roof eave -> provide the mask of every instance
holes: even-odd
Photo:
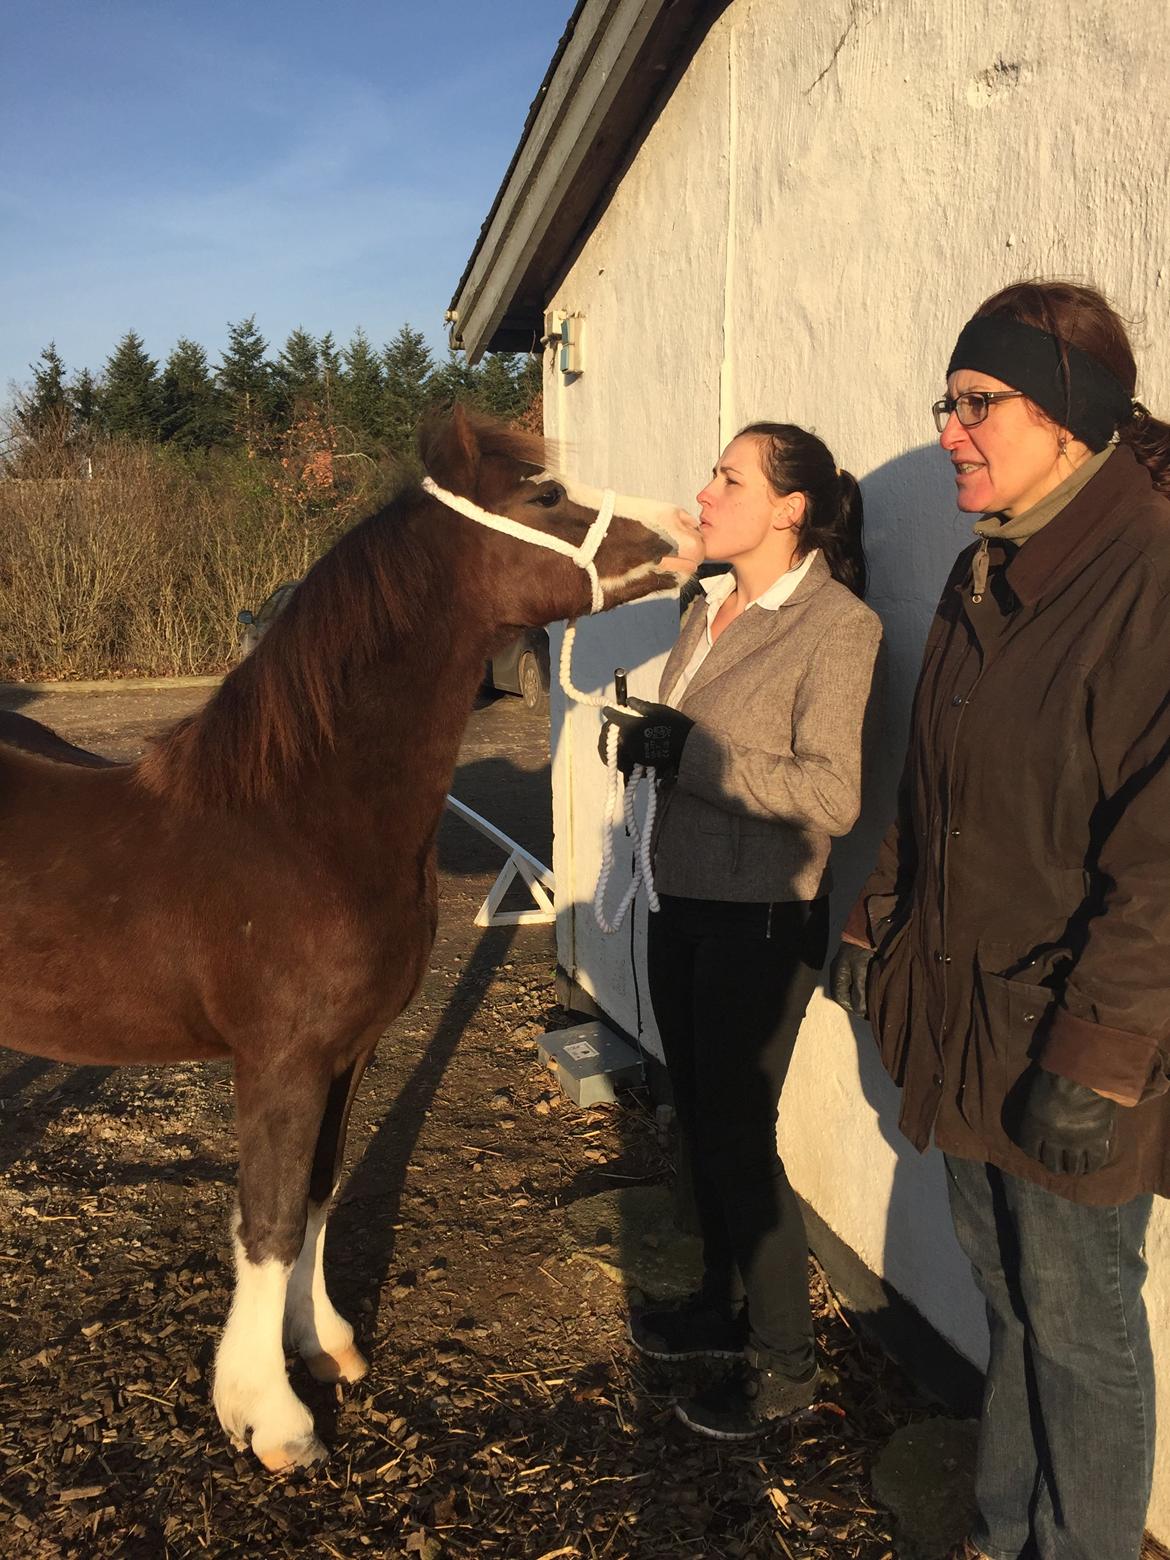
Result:
[[[702,32],[728,0],[583,0],[574,13],[530,112],[525,131],[450,305],[451,341],[474,364],[487,350],[533,350],[540,341],[544,306],[577,244],[624,167],[639,128],[659,96],[687,38],[702,21]]]

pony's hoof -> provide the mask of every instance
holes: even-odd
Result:
[[[305,1365],[314,1380],[325,1383],[355,1383],[368,1373],[368,1362],[356,1347],[351,1345],[333,1352],[322,1352],[306,1358]]]
[[[284,1472],[296,1467],[307,1467],[327,1457],[327,1449],[316,1435],[309,1435],[301,1439],[271,1448],[263,1449],[253,1444],[253,1450],[265,1468],[272,1473]]]

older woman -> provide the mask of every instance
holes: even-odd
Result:
[[[955,1228],[986,1299],[991,1341],[978,1464],[976,1529],[960,1553],[995,1560],[1137,1560],[1150,1488],[1155,1418],[1152,1363],[1142,1295],[1144,1234],[1153,1195],[1170,1192],[1170,583],[1170,430],[1135,401],[1135,361],[1120,318],[1093,289],[1039,281],[1010,287],[987,300],[960,333],[934,413],[964,511],[978,513],[977,542],[958,557],[927,639],[897,820],[849,923],[831,978],[837,1000],[871,1019],[886,1067],[902,1088],[901,1129],[920,1150],[932,1140],[943,1150]]]

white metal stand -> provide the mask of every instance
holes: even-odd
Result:
[[[552,897],[555,892],[555,881],[551,870],[494,825],[448,793],[446,804],[454,813],[508,854],[505,864],[476,915],[475,924],[482,927],[503,925],[548,924],[555,920],[555,909]],[[511,883],[518,876],[527,886],[537,908],[502,912],[499,907]]]

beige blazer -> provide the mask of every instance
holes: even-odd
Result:
[[[878,616],[833,577],[820,553],[792,596],[774,610],[751,607],[721,633],[684,693],[679,708],[696,722],[685,744],[677,780],[663,784],[654,841],[655,882],[660,893],[735,902],[811,900],[830,889],[827,867],[831,837],[848,833],[859,813],[862,728],[882,632]],[[661,678],[659,698],[667,699],[705,632],[706,600],[701,595],[690,608]]]

